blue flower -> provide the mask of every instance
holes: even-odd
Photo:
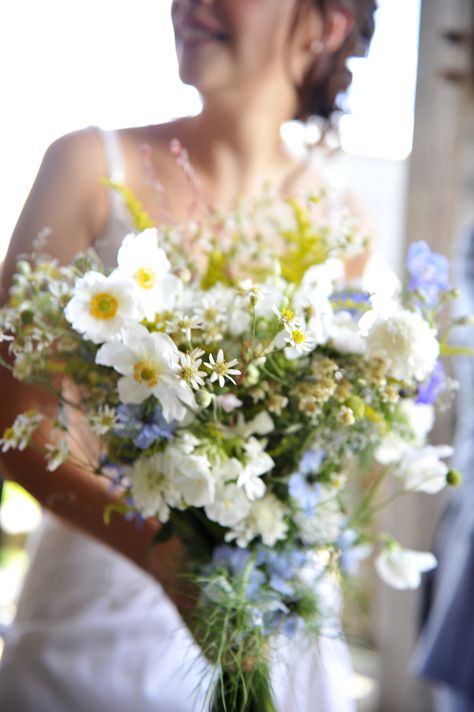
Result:
[[[212,566],[216,568],[223,567],[233,574],[242,575],[248,563],[250,556],[250,552],[246,549],[244,549],[227,545],[221,545],[214,550],[212,560]]]
[[[118,423],[113,432],[120,437],[133,438],[135,446],[143,450],[149,447],[157,440],[169,440],[173,435],[176,429],[177,425],[175,421],[168,423],[164,418],[160,407],[155,405],[151,414],[145,414],[144,409],[142,405],[131,405],[121,404],[117,409],[117,417]]]
[[[358,317],[370,307],[370,294],[367,292],[352,290],[344,290],[331,294],[330,301],[334,303],[334,311],[346,311],[353,317]]]
[[[438,361],[429,379],[419,387],[417,396],[416,403],[430,405],[434,403],[442,392],[445,390],[446,382],[445,371],[440,361]]]
[[[317,473],[323,460],[325,459],[325,452],[319,449],[309,448],[303,455],[299,467],[299,471],[304,474],[313,474]]]
[[[275,591],[282,594],[284,596],[292,597],[295,593],[294,587],[290,584],[286,578],[275,573],[270,576],[270,587]]]
[[[410,280],[408,286],[408,291],[417,291],[421,293],[428,306],[432,307],[436,306],[439,301],[440,293],[450,290],[449,271],[449,263],[446,257],[440,254],[433,252],[427,243],[423,241],[419,241],[411,244],[408,252],[407,267],[410,276]]]
[[[339,557],[339,561],[342,572],[349,576],[356,575],[360,561],[367,557],[370,552],[369,546],[356,544],[358,537],[357,532],[352,529],[346,529],[337,540],[337,544],[340,548]]]
[[[320,499],[320,485],[317,483],[309,483],[305,475],[300,472],[295,472],[290,477],[288,483],[288,488],[290,496],[295,500],[302,511],[308,517],[312,515]]]

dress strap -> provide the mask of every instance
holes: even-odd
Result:
[[[108,176],[113,182],[123,183],[125,179],[125,170],[123,153],[118,133],[116,130],[109,130],[99,129],[100,134],[102,139],[106,158]]]
[[[107,177],[112,181],[116,183],[125,184],[126,180],[125,162],[119,135],[117,130],[105,130],[99,127],[97,128],[102,141],[107,167]],[[109,219],[113,221],[117,220],[123,223],[129,223],[129,215],[120,191],[111,188],[109,191],[110,203],[110,212]]]

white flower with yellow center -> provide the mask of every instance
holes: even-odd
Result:
[[[157,312],[170,307],[172,297],[178,293],[182,285],[179,279],[170,273],[170,263],[164,250],[158,247],[158,234],[156,228],[149,228],[138,234],[131,233],[125,237],[119,250],[117,258],[118,266],[116,273],[131,280],[136,288],[142,313],[145,318],[152,320]]]
[[[107,277],[97,272],[89,271],[82,278],[78,279],[74,287],[72,297],[65,309],[65,315],[72,327],[87,339],[95,343],[101,343],[117,337],[124,326],[139,320],[140,315],[132,283],[115,273]]]
[[[162,333],[150,333],[141,324],[122,330],[122,342],[108,342],[99,349],[96,356],[96,363],[112,367],[123,376],[118,383],[119,396],[123,403],[140,404],[152,395],[158,399],[161,405],[164,418],[169,422],[173,420],[182,421],[187,413],[187,408],[194,408],[196,403],[190,386],[178,376],[180,353],[170,337]]]
[[[196,390],[205,384],[203,379],[207,377],[207,373],[198,369],[202,363],[202,359],[198,357],[203,355],[204,351],[197,349],[190,353],[180,353],[179,357],[180,361],[178,372],[178,376],[189,385]]]
[[[224,387],[226,378],[235,385],[237,384],[233,377],[235,375],[240,375],[241,372],[233,367],[239,362],[236,358],[227,363],[224,358],[224,353],[222,349],[219,349],[216,359],[215,360],[212,354],[209,355],[209,362],[205,362],[205,366],[209,368],[211,372],[210,379],[210,383],[218,380],[220,387]]]
[[[299,322],[294,321],[290,323],[285,323],[285,330],[287,334],[285,338],[285,343],[290,347],[285,350],[286,357],[295,357],[309,351],[314,347],[315,343],[313,338],[309,331]]]
[[[70,451],[67,439],[63,438],[54,444],[46,444],[45,448],[46,452],[47,470],[54,471],[68,459]]]

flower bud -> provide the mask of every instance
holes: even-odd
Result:
[[[200,389],[195,395],[195,399],[199,407],[203,408],[207,408],[213,400],[213,395],[208,391],[204,389]]]
[[[457,487],[461,485],[463,480],[462,474],[458,470],[450,469],[447,474],[446,479],[449,486]]]

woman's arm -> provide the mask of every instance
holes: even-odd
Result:
[[[103,230],[108,212],[107,192],[98,182],[107,171],[100,138],[95,130],[88,130],[61,138],[48,149],[33,187],[14,231],[2,272],[1,292],[4,303],[14,273],[17,254],[32,252],[34,238],[46,227],[50,230],[45,251],[65,265],[80,251],[86,249]],[[106,480],[83,471],[71,464],[65,464],[53,472],[48,471],[42,454],[32,448],[22,452],[10,451],[0,455],[0,461],[4,474],[24,487],[44,506],[73,525],[112,547],[160,581],[182,611],[189,605],[178,578],[184,556],[183,546],[175,538],[152,551],[149,544],[161,525],[149,518],[142,529],[114,513],[108,526],[103,521],[104,508],[118,500]],[[56,401],[44,391],[22,383],[13,378],[7,369],[0,368],[0,390],[2,401],[0,412],[0,431],[9,426],[18,414],[35,407],[53,420],[56,412]],[[44,441],[47,436],[48,424],[47,420],[38,436]],[[1,355],[7,359],[7,346],[4,342]]]

